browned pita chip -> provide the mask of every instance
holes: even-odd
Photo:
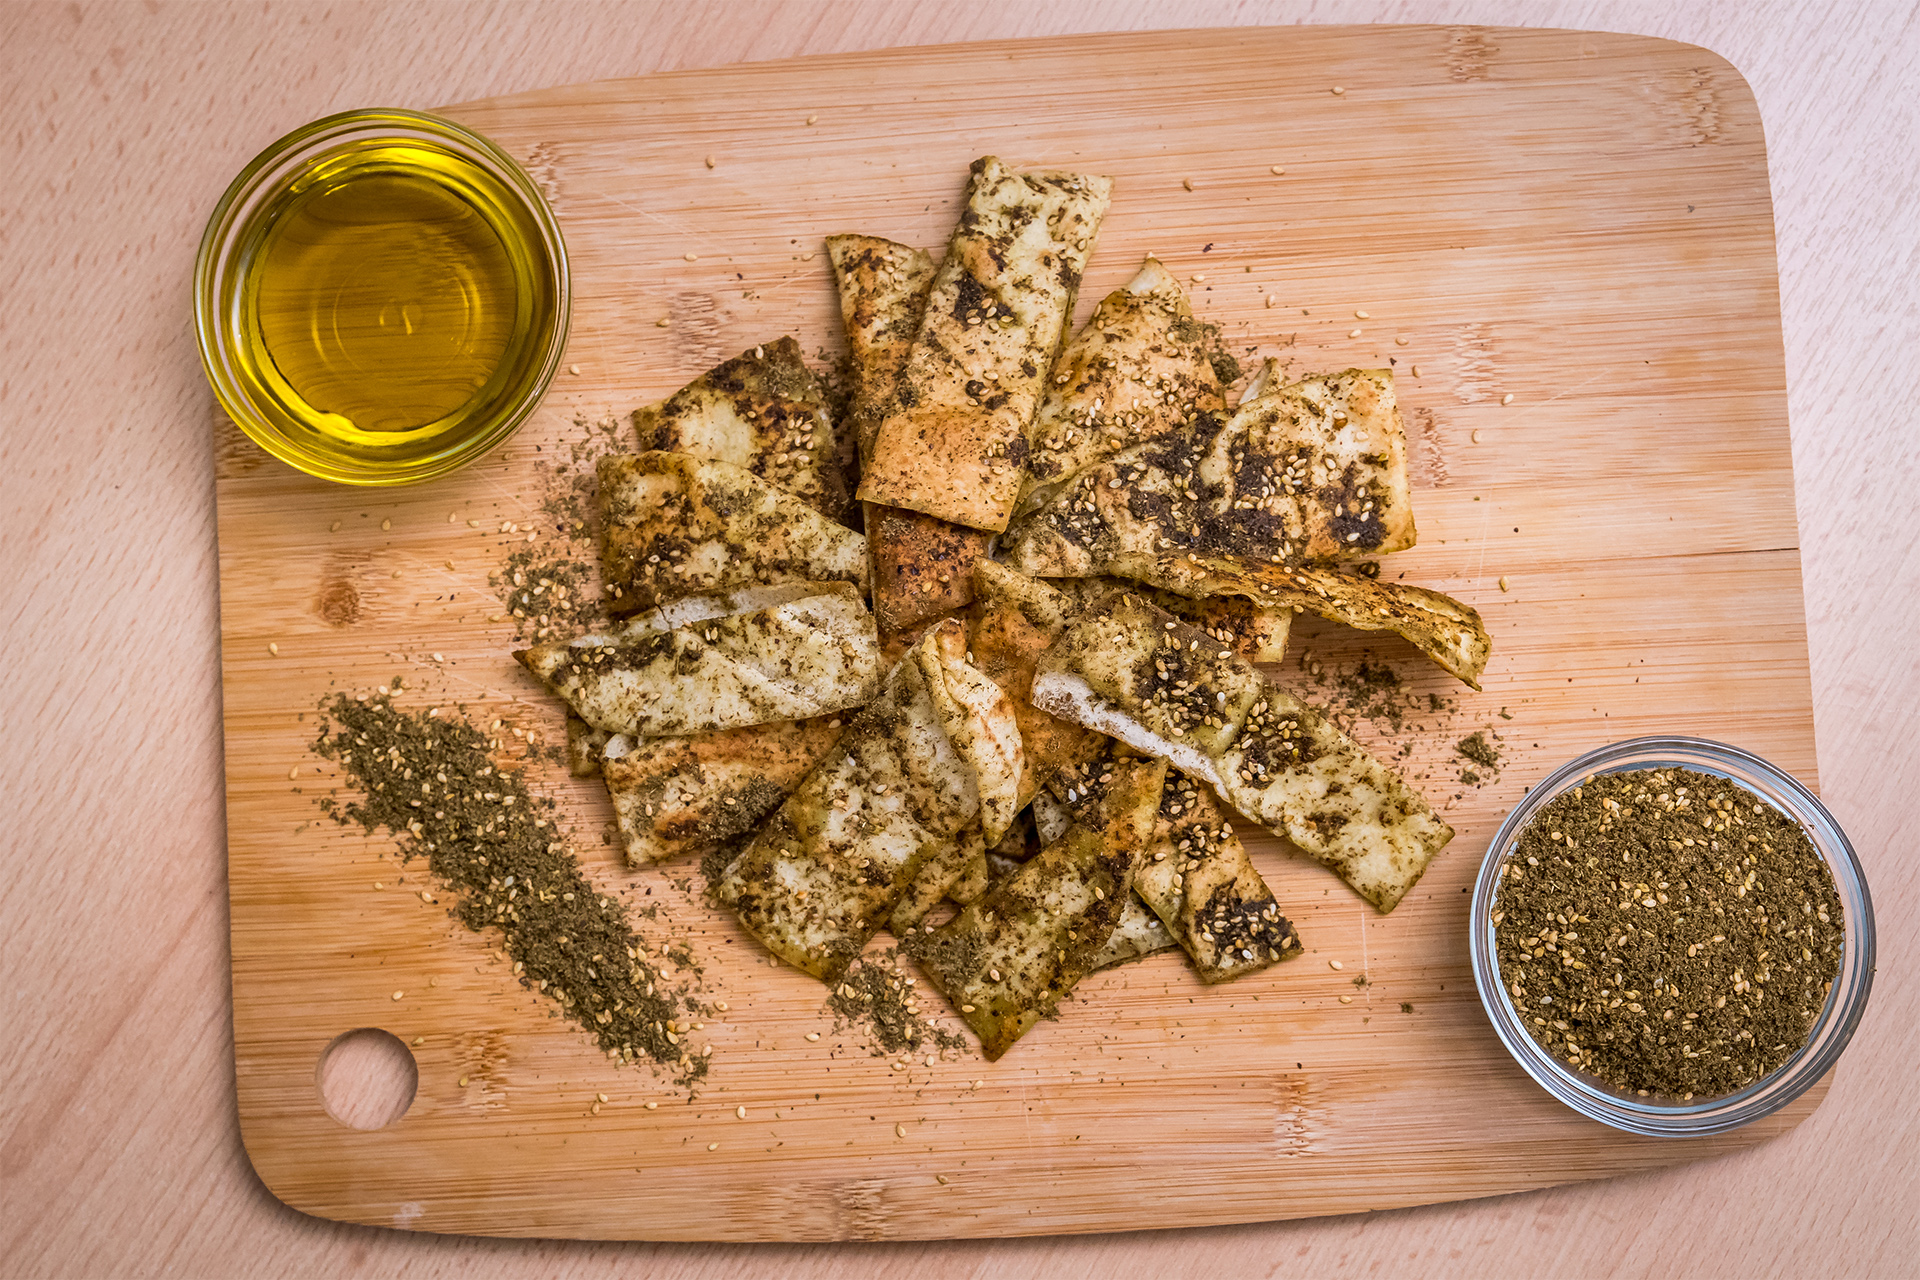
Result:
[[[1027,448],[1026,431],[1069,320],[1075,291],[1111,192],[1111,179],[1071,173],[1014,173],[992,156],[975,162],[963,213],[940,267],[892,411],[880,429],[858,495],[863,500],[922,512],[950,522],[993,532],[1005,528],[1020,487]]]
[[[1110,566],[1115,573],[1189,597],[1240,597],[1266,611],[1310,610],[1322,617],[1360,630],[1390,630],[1409,640],[1435,663],[1476,690],[1492,644],[1476,610],[1437,591],[1329,568],[1298,565],[1267,565],[1235,558],[1190,556],[1119,557]]]
[[[1067,627],[1072,601],[1048,585],[1023,576],[985,559],[973,566],[978,598],[972,610],[970,651],[977,667],[1006,691],[1011,701],[1025,750],[1026,782],[1019,803],[1023,808],[1056,769],[1096,748],[1096,737],[1078,726],[1035,709],[1030,700],[1035,663]]]
[[[663,401],[633,411],[640,450],[685,453],[738,465],[835,520],[845,515],[851,500],[837,462],[836,427],[819,381],[805,365],[797,341],[784,336],[722,363]]]

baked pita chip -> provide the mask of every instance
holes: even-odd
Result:
[[[588,724],[569,707],[566,712],[566,740],[565,753],[569,774],[577,779],[600,775],[604,748],[613,735]]]
[[[1120,918],[1107,944],[1093,961],[1092,969],[1096,971],[1153,953],[1178,947],[1178,942],[1160,918],[1147,908],[1136,893],[1123,906]]]
[[[1491,650],[1490,638],[1476,610],[1441,593],[1408,584],[1380,580],[1328,567],[1259,564],[1234,557],[1191,556],[1131,557],[1120,557],[1109,566],[1116,573],[1187,597],[1238,597],[1263,611],[1310,610],[1324,618],[1361,630],[1389,630],[1407,639],[1444,670],[1475,689]]]
[[[935,271],[929,254],[877,237],[844,235],[827,238],[827,246],[838,286],[848,345],[852,390],[849,415],[858,438],[862,466],[868,462],[880,424],[896,405],[900,378],[923,317]],[[972,600],[971,564],[986,555],[992,536],[915,511],[867,503],[864,512],[872,569],[873,609],[883,636],[908,630],[924,621],[965,606]]]
[[[629,865],[643,866],[680,856],[705,853],[749,833],[773,812],[839,741],[847,716],[824,715],[800,721],[771,723],[683,737],[637,738],[622,734],[609,737],[601,766]]]
[[[861,462],[864,468],[882,422],[894,406],[899,380],[921,324],[936,268],[927,252],[878,237],[848,234],[826,237],[826,248],[839,293],[842,318],[848,342],[851,391],[848,412],[858,443]]]
[[[931,618],[966,607],[974,598],[972,566],[986,558],[994,535],[951,523],[923,513],[868,503],[865,508],[875,616],[883,635],[907,631]]]
[[[718,896],[735,909],[746,928],[780,958],[829,981],[836,980],[887,919],[929,859],[949,850],[960,833],[983,821],[981,776],[976,770],[984,746],[1019,742],[1005,697],[983,698],[985,690],[999,691],[965,662],[965,631],[956,620],[930,629],[889,674],[877,698],[857,714],[840,741],[760,830],[746,850],[720,876]],[[989,766],[990,782],[1007,771]]]
[[[845,515],[851,502],[844,475],[837,465],[836,427],[822,387],[803,361],[799,344],[791,337],[783,337],[722,363],[663,401],[633,411],[640,450],[682,452],[739,466],[835,520]]]
[[[1111,178],[1069,173],[1012,173],[994,156],[975,161],[963,212],[933,284],[924,317],[899,384],[895,407],[880,428],[857,496],[866,501],[923,512],[953,523],[991,532],[1005,529],[1020,487],[1027,448],[1026,431],[1070,318],[1075,292],[1112,190]]]
[[[1132,591],[1231,647],[1237,655],[1253,663],[1277,663],[1283,660],[1294,611],[1289,607],[1262,608],[1254,600],[1230,594],[1193,598],[1146,584],[1138,579],[1104,575],[1099,577],[1051,579],[1046,584],[1075,601],[1075,613],[1095,606],[1118,591]]]
[[[1184,289],[1159,261],[1149,257],[1133,279],[1103,300],[1054,365],[1028,434],[1027,474],[1016,507],[1016,516],[1036,509],[1061,482],[1121,450],[1186,427],[1199,413],[1225,409],[1222,374],[1231,369],[1228,382],[1239,375],[1231,357],[1221,347],[1218,328],[1195,320]]]
[[[1026,764],[1026,790],[1018,805],[1023,808],[1056,769],[1094,749],[1097,739],[1076,725],[1041,712],[1032,705],[1030,696],[1035,663],[1065,630],[1073,607],[1070,599],[1047,584],[1016,573],[984,558],[972,568],[977,598],[971,611],[970,652],[977,667],[996,682],[1010,698],[1024,748]]]
[[[1332,869],[1382,912],[1391,911],[1454,833],[1407,783],[1326,719],[1208,637],[1135,595],[1127,594],[1073,625],[1039,663],[1032,694],[1036,707],[1103,732],[1175,764],[1183,773],[1208,782],[1232,807]]]
[[[1212,984],[1253,972],[1300,953],[1302,947],[1295,927],[1280,913],[1272,891],[1260,875],[1208,787],[1172,771],[1163,793],[1155,836],[1135,880],[1135,892],[1188,953],[1202,981]]]
[[[889,916],[887,927],[897,937],[905,937],[920,924],[929,912],[973,871],[977,860],[984,868],[986,846],[978,823],[966,829],[943,849],[929,855]]]
[[[1416,538],[1409,497],[1404,432],[1389,370],[1355,370],[1301,381],[1243,402],[1231,416],[1201,414],[1187,430],[1124,450],[1070,479],[1003,539],[1003,557],[1012,568],[1039,577],[1082,577],[1107,572],[1119,558],[1175,554],[1234,555],[1252,561],[1291,563],[1378,555],[1412,546]]]
[[[880,649],[871,616],[854,588],[846,583],[795,583],[713,598],[702,612],[697,601],[679,601],[618,631],[515,651],[514,656],[593,728],[643,737],[674,736],[816,716],[860,706],[872,697],[881,683]]]
[[[598,465],[599,490],[607,513],[602,568],[609,613],[621,618],[684,597],[748,586],[801,581],[846,581],[865,594],[869,579],[866,547],[861,535],[829,519],[799,499],[735,465],[672,452],[606,456]]]
[[[980,1038],[988,1060],[998,1059],[1092,969],[1105,953],[1130,900],[1132,878],[1153,831],[1166,766],[1159,761],[1133,760],[1117,763],[1112,783],[1091,821],[1077,821],[1066,834],[932,934],[914,934],[902,946],[922,966]]]

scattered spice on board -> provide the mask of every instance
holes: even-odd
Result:
[[[1460,739],[1455,745],[1455,753],[1470,762],[1468,767],[1462,769],[1459,776],[1461,782],[1475,786],[1489,779],[1498,779],[1503,758],[1498,746],[1483,729]]]
[[[1744,787],[1718,777],[1679,768],[1599,774],[1540,808],[1506,859],[1492,917],[1500,974],[1527,1029],[1554,1056],[1623,1090],[1685,1100],[1731,1094],[1781,1066],[1805,1042],[1838,973],[1844,938],[1841,906],[1830,872],[1799,825]]]
[[[539,517],[523,524],[515,521],[504,564],[487,579],[513,621],[516,639],[539,641],[571,637],[604,621],[598,579],[598,550],[601,516],[597,495],[597,464],[600,457],[633,445],[622,441],[618,419],[575,417],[578,436],[533,465],[541,496]]]
[[[841,1024],[861,1027],[872,1041],[876,1056],[915,1049],[928,1042],[941,1049],[962,1049],[968,1044],[963,1036],[933,1024],[921,1015],[915,981],[901,972],[894,951],[866,955],[857,960],[831,992],[827,1004]]]
[[[518,774],[495,767],[487,733],[462,717],[403,712],[383,693],[362,699],[341,693],[322,703],[322,729],[313,747],[319,755],[339,763],[361,798],[321,801],[322,811],[342,824],[393,833],[404,861],[424,857],[433,876],[460,896],[452,914],[474,932],[497,928],[504,936],[504,950],[522,984],[558,1002],[566,1015],[591,1033],[609,1056],[628,1063],[642,1056],[674,1068],[677,1081],[690,1086],[706,1075],[710,1062],[689,1043],[691,1016],[704,1012],[689,993],[671,988],[617,899],[597,892],[557,832],[553,800],[531,795]],[[690,967],[692,956],[682,951],[671,958],[681,970]]]

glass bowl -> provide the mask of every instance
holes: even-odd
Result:
[[[310,123],[271,144],[234,179],[208,222],[195,263],[195,327],[206,376],[227,415],[264,450],[303,472],[335,482],[375,486],[408,484],[443,474],[478,458],[512,435],[537,407],[561,362],[570,323],[570,279],[561,231],[538,186],[512,158],[486,138],[440,117],[397,109],[348,111]]]
[[[1873,981],[1876,943],[1871,901],[1860,866],[1842,830],[1816,797],[1791,776],[1760,758],[1733,746],[1693,737],[1654,736],[1632,739],[1594,750],[1564,765],[1532,789],[1496,831],[1474,886],[1470,927],[1471,958],[1477,991],[1498,1037],[1522,1068],[1549,1093],[1582,1114],[1619,1129],[1648,1136],[1697,1136],[1727,1131],[1775,1112],[1805,1092],[1834,1065],[1861,1019]],[[1633,1095],[1559,1061],[1526,1031],[1501,978],[1492,922],[1503,863],[1537,810],[1594,775],[1676,766],[1724,778],[1743,786],[1792,819],[1804,830],[1832,874],[1844,914],[1844,941],[1839,971],[1816,1023],[1802,1047],[1778,1069],[1733,1094],[1687,1102]]]

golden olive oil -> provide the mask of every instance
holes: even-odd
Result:
[[[406,138],[363,143],[324,158],[268,200],[240,247],[233,369],[249,400],[271,407],[281,433],[303,451],[364,473],[418,474],[498,429],[552,371],[556,309],[566,304],[554,284],[553,250],[525,195],[464,154],[425,140]]]

